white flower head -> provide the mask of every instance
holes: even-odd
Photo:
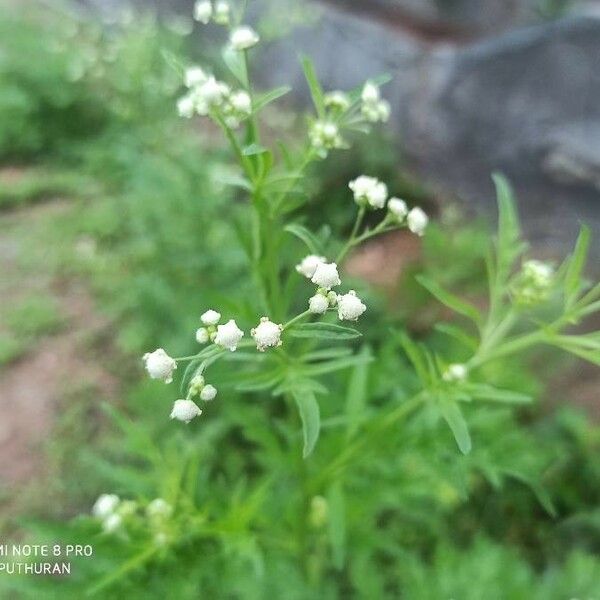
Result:
[[[186,87],[191,88],[197,86],[206,81],[208,77],[202,68],[198,66],[193,66],[186,69],[184,77],[184,82]]]
[[[408,208],[406,203],[404,200],[394,197],[388,201],[387,207],[389,212],[393,217],[396,221],[400,223],[404,221],[408,214]]]
[[[233,319],[224,324],[218,326],[216,335],[214,341],[214,343],[230,350],[231,351],[235,351],[244,334],[242,330],[238,328],[237,323]]]
[[[332,109],[340,112],[344,112],[350,108],[351,102],[349,96],[345,93],[341,91],[332,91],[334,92],[327,93],[324,98],[325,106]]]
[[[214,326],[219,322],[221,318],[221,314],[214,310],[210,309],[202,314],[200,318],[202,323],[207,326]]]
[[[214,76],[210,76],[195,88],[196,109],[199,114],[204,115],[208,114],[210,108],[220,106],[225,98],[230,92],[229,86],[221,81],[216,80]]]
[[[281,346],[281,334],[283,330],[283,326],[272,322],[268,317],[262,317],[257,327],[251,330],[251,334],[257,345],[257,349],[260,351],[264,351],[270,347]]]
[[[176,361],[167,354],[162,348],[159,348],[151,353],[144,354],[143,359],[145,363],[145,367],[151,378],[156,379],[162,379],[167,384],[172,382],[173,376],[172,377],[173,372],[177,367]]]
[[[146,508],[146,514],[151,518],[165,519],[170,517],[173,512],[173,507],[168,502],[161,498],[156,498],[150,502]]]
[[[202,411],[193,401],[185,399],[180,399],[175,401],[170,416],[171,419],[176,419],[183,422],[188,423],[196,417],[201,415]]]
[[[212,384],[206,384],[202,389],[200,393],[200,398],[204,401],[213,401],[217,394],[217,390]]]
[[[202,327],[203,328],[198,328],[195,335],[196,341],[200,344],[204,344],[208,342],[210,338],[209,332],[206,328]]]
[[[344,141],[340,135],[338,126],[334,123],[330,121],[322,121],[320,120],[313,123],[309,131],[309,136],[311,144],[315,149],[325,151],[337,148],[342,148],[345,146]],[[323,151],[323,155],[327,154]]]
[[[250,95],[246,91],[242,90],[239,90],[231,94],[229,100],[234,110],[235,111],[244,115],[248,115],[252,112],[251,99]]]
[[[423,236],[424,233],[429,221],[428,217],[424,211],[418,207],[414,207],[408,214],[407,219],[408,227],[411,231],[419,236]]]
[[[367,81],[364,86],[361,94],[361,98],[362,102],[368,104],[372,104],[377,103],[380,99],[380,91],[378,86],[371,82]]]
[[[329,301],[327,297],[322,294],[318,293],[309,299],[309,311],[313,314],[324,314],[329,307]]]
[[[443,380],[449,382],[456,382],[463,381],[466,379],[468,372],[467,367],[463,364],[454,363],[449,365],[442,375]]]
[[[353,193],[355,202],[360,206],[369,206],[375,209],[383,208],[386,202],[388,193],[387,186],[376,178],[368,176],[362,175],[349,183],[349,187]]]
[[[316,268],[311,280],[315,284],[326,289],[330,289],[341,284],[341,282],[336,263],[319,263]]]
[[[554,274],[554,270],[551,264],[536,260],[529,260],[525,262],[524,261],[522,269],[524,276],[531,280],[536,286],[545,287],[549,285]]]
[[[208,24],[211,18],[213,12],[212,5],[210,0],[197,0],[194,6],[194,19],[199,22],[204,24]]]
[[[220,0],[215,3],[214,10],[214,22],[221,25],[225,25],[229,24],[230,16],[230,8],[229,3],[224,0]]]
[[[195,98],[193,93],[189,93],[178,99],[177,104],[177,111],[180,117],[187,118],[191,118],[194,114],[196,107]]]
[[[312,255],[308,255],[295,267],[296,271],[301,274],[308,278],[312,277],[318,265],[326,262],[326,258],[322,256]]]
[[[244,25],[237,28],[231,32],[230,39],[230,43],[232,48],[237,51],[241,51],[246,50],[256,45],[260,39],[259,35],[250,27]]]
[[[112,513],[105,518],[102,523],[103,531],[108,534],[114,533],[120,529],[123,523],[122,516],[116,513]]]
[[[92,509],[92,513],[95,517],[104,518],[115,512],[119,505],[120,499],[116,494],[101,494],[94,504]]]
[[[338,316],[340,320],[356,321],[366,310],[366,305],[357,297],[355,290],[350,290],[347,294],[339,295],[337,297]]]

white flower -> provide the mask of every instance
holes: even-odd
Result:
[[[258,43],[260,39],[258,34],[249,26],[241,26],[232,31],[230,38],[230,43],[233,49],[239,51],[249,49]]]
[[[224,99],[230,92],[229,85],[215,79],[214,76],[210,76],[195,88],[196,100],[196,109],[200,115],[206,115],[211,107],[216,107],[221,105]]]
[[[362,175],[349,183],[349,187],[353,192],[355,202],[361,206],[369,205],[373,208],[384,208],[388,193],[387,186],[376,178]]]
[[[325,95],[324,101],[326,106],[338,111],[342,112],[347,111],[351,104],[350,99],[347,94],[341,91],[334,91]]]
[[[176,419],[188,423],[194,418],[201,415],[202,411],[193,401],[185,399],[180,399],[175,401],[170,416],[171,419]]]
[[[177,111],[180,116],[186,118],[191,118],[194,113],[196,108],[194,94],[189,93],[178,99],[177,104]]]
[[[312,277],[318,265],[322,263],[325,263],[327,259],[325,257],[314,255],[308,255],[295,267],[296,271],[301,274],[308,278]]]
[[[407,220],[408,226],[411,231],[417,235],[422,236],[428,224],[429,220],[425,212],[419,207],[415,207],[408,213]]]
[[[234,92],[230,97],[231,104],[235,111],[239,112],[243,114],[250,114],[252,109],[251,104],[251,98],[249,94],[242,90]]]
[[[113,533],[119,529],[122,525],[123,520],[120,514],[113,513],[107,516],[103,521],[102,525],[104,532],[109,534]]]
[[[380,91],[378,86],[369,81],[367,81],[364,86],[361,95],[361,99],[363,103],[372,104],[378,102],[380,99]]]
[[[184,77],[184,82],[186,87],[191,88],[196,86],[206,81],[208,78],[206,74],[202,68],[197,66],[193,66],[186,69]]]
[[[201,344],[206,344],[209,340],[209,333],[207,329],[205,328],[200,328],[198,329],[197,329],[195,337],[196,337],[196,341]]]
[[[217,332],[214,340],[215,344],[219,345],[232,351],[235,351],[239,342],[245,333],[237,327],[236,321],[232,319],[227,323],[223,325],[219,325],[217,328]]]
[[[120,502],[120,500],[118,496],[114,494],[101,494],[94,504],[92,510],[93,515],[99,518],[105,518],[115,512]]]
[[[228,2],[222,0],[215,3],[214,9],[214,21],[219,24],[223,25],[227,25],[229,23],[230,13],[230,7]]]
[[[194,6],[194,19],[204,24],[208,24],[212,15],[212,3],[208,0],[198,0]]]
[[[390,214],[399,222],[404,221],[409,212],[405,201],[395,197],[392,197],[388,202],[387,206]]]
[[[217,324],[221,318],[221,313],[211,309],[202,314],[200,318],[202,323],[207,326],[213,326]]]
[[[262,317],[257,327],[251,330],[251,334],[257,345],[257,349],[260,351],[264,351],[268,348],[278,346],[282,343],[280,338],[283,330],[283,325],[273,323],[268,317]]]
[[[212,401],[216,397],[217,393],[217,388],[210,384],[205,385],[200,393],[200,398],[204,401]]]
[[[309,299],[309,311],[313,314],[322,314],[326,312],[329,306],[329,301],[327,297],[322,294],[318,293]]]
[[[146,514],[151,518],[166,518],[170,517],[173,512],[173,507],[167,502],[161,498],[156,498],[150,502],[146,508]]]
[[[468,372],[467,368],[464,364],[455,364],[448,365],[442,376],[443,380],[449,382],[465,381]]]
[[[554,273],[554,269],[550,264],[535,260],[529,260],[524,263],[522,268],[523,274],[537,286],[541,287],[545,287],[549,285]]]
[[[309,134],[311,145],[318,150],[327,150],[344,147],[344,142],[341,136],[340,136],[338,127],[335,123],[328,121],[317,121],[312,124]]]
[[[314,283],[321,287],[328,289],[337,286],[341,284],[336,263],[319,263],[316,268],[311,280]]]
[[[340,320],[356,321],[366,310],[366,305],[359,299],[354,290],[350,290],[347,294],[337,296],[338,304],[338,316]]]
[[[144,354],[143,359],[145,362],[145,367],[151,378],[164,380],[166,384],[171,383],[173,371],[177,368],[177,364],[175,360],[168,355],[162,348],[159,348],[151,353]]]

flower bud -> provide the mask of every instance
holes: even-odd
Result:
[[[362,175],[349,183],[349,187],[353,192],[355,202],[360,206],[369,206],[375,209],[383,208],[386,202],[388,193],[387,186],[376,178]]]
[[[330,289],[341,284],[336,263],[319,263],[316,268],[311,280],[314,283],[326,289]]]
[[[338,304],[337,306],[338,310],[338,316],[340,320],[356,321],[366,310],[366,305],[359,299],[354,290],[350,290],[347,294],[337,296]]]
[[[329,301],[327,297],[322,294],[318,293],[309,299],[309,311],[313,314],[322,314],[326,312],[329,307]]]
[[[250,48],[257,44],[260,39],[258,34],[249,26],[241,26],[232,31],[230,38],[230,43],[233,49],[237,51],[242,51]]]
[[[423,236],[426,228],[428,224],[429,220],[425,212],[419,207],[414,207],[408,214],[407,219],[408,227],[411,231],[419,236]]]
[[[273,323],[268,317],[262,317],[257,327],[251,330],[251,334],[257,345],[257,349],[264,352],[267,348],[272,347],[280,346],[282,342],[280,338],[283,330],[283,325]]]
[[[194,418],[201,415],[202,411],[193,401],[184,399],[175,400],[170,416],[171,419],[176,419],[183,422],[188,423]]]
[[[221,317],[221,313],[211,309],[202,314],[200,318],[203,324],[208,326],[215,325],[218,323]]]
[[[206,384],[202,389],[200,393],[200,398],[204,401],[213,401],[217,394],[217,390],[212,384]]]
[[[172,382],[172,373],[177,367],[176,361],[168,355],[162,348],[159,348],[151,353],[144,354],[143,359],[145,363],[145,367],[151,378],[164,380],[167,384]]]
[[[326,262],[326,258],[321,256],[313,255],[308,255],[295,267],[296,271],[301,274],[308,278],[312,277],[318,265]]]
[[[199,22],[204,24],[208,24],[211,18],[213,10],[212,9],[212,3],[208,0],[198,0],[194,6],[194,19]]]
[[[244,334],[244,332],[238,328],[236,322],[232,319],[228,323],[218,326],[215,338],[214,343],[223,347],[231,351],[236,351],[237,346]]]
[[[387,205],[390,215],[399,223],[403,222],[407,216],[409,212],[405,201],[395,197],[394,197],[389,200]]]
[[[92,509],[92,514],[99,518],[104,518],[115,512],[120,502],[120,500],[118,496],[114,494],[102,494],[97,499]]]

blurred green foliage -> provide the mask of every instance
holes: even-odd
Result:
[[[196,349],[193,333],[201,310],[216,305],[250,323],[254,313],[246,257],[233,240],[245,227],[243,205],[224,183],[230,173],[210,139],[184,128],[175,117],[172,100],[177,78],[163,58],[163,48],[177,54],[182,40],[149,18],[105,30],[82,19],[44,13],[13,14],[1,19],[1,45],[12,49],[0,59],[0,152],[5,162],[38,160],[60,183],[66,167],[83,177],[58,186],[60,192],[77,197],[68,213],[46,217],[29,251],[44,257],[49,269],[63,276],[87,279],[102,309],[112,317],[118,349],[105,341],[100,350],[123,382],[123,403],[101,417],[95,391],[86,387],[67,397],[51,448],[62,502],[48,510],[55,519],[22,514],[11,526],[32,542],[94,544],[94,558],[74,560],[72,576],[63,579],[3,576],[0,589],[6,597],[78,599],[89,593],[101,598],[296,598],[539,599],[594,598],[600,589],[600,463],[600,430],[570,408],[551,413],[536,405],[516,412],[497,405],[465,411],[474,447],[468,456],[459,456],[451,433],[434,411],[423,411],[407,422],[399,434],[381,437],[341,475],[323,477],[359,424],[387,402],[403,403],[420,385],[392,327],[411,327],[432,346],[458,356],[460,345],[434,329],[440,308],[413,279],[417,272],[475,297],[482,291],[487,234],[481,224],[467,225],[447,212],[424,240],[423,254],[399,283],[392,312],[384,316],[385,297],[375,289],[361,289],[370,307],[356,359],[334,349],[323,349],[348,367],[332,376],[322,411],[323,430],[317,451],[305,462],[299,453],[301,432],[295,406],[259,387],[242,395],[227,374],[237,363],[215,365],[215,377],[224,382],[209,418],[188,428],[170,423],[163,385],[143,378],[136,356],[160,343],[180,356]],[[369,146],[324,166],[324,183],[315,185],[308,221],[316,230],[324,223],[348,228],[346,181],[362,169],[388,178],[392,192],[422,203],[427,192],[398,171],[390,146],[380,141],[377,154]],[[89,510],[95,493],[113,492],[142,504],[160,495],[177,508],[164,531],[167,543],[155,545],[156,531],[140,520],[128,539],[102,535],[95,520],[72,515]],[[492,364],[485,375],[502,387],[541,396],[548,371],[537,372],[524,361],[505,358]],[[60,320],[44,297],[13,310],[12,324],[36,334],[53,328]],[[40,196],[39,185],[21,183],[0,195],[15,203]],[[303,247],[290,244],[289,262],[302,258]],[[98,436],[91,424],[104,418],[111,424]],[[45,54],[48,62],[24,59]]]

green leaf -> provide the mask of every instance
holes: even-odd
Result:
[[[476,307],[445,290],[434,281],[424,276],[420,275],[416,277],[417,281],[442,303],[454,311],[472,320],[478,324],[481,322],[481,316]]]
[[[328,503],[328,530],[334,565],[336,569],[341,570],[344,566],[346,551],[346,515],[344,491],[341,482],[337,480],[329,489],[326,496]]]
[[[171,52],[167,50],[161,50],[161,54],[166,63],[180,76],[182,80],[185,74],[186,68],[178,56]]]
[[[472,443],[467,424],[461,411],[457,403],[445,400],[442,400],[439,405],[440,412],[450,428],[460,450],[464,454],[468,454],[472,448]]]
[[[565,277],[565,309],[568,310],[574,305],[577,300],[578,294],[582,286],[582,277],[586,262],[590,241],[590,229],[584,225],[580,231],[573,253],[569,261]]]
[[[265,93],[257,97],[254,102],[253,109],[255,113],[263,109],[264,107],[282,97],[290,92],[292,88],[289,86],[282,86]]]
[[[256,143],[253,143],[248,145],[243,148],[242,153],[245,156],[251,156],[263,154],[269,152],[268,148]]]
[[[419,378],[424,385],[430,383],[427,357],[424,350],[408,336],[406,332],[402,332],[398,334],[398,338],[403,348],[415,370]]]
[[[532,401],[531,396],[509,390],[499,389],[487,384],[480,384],[476,383],[472,384],[467,383],[460,388],[475,399],[491,401],[512,404],[526,404]]]
[[[248,79],[245,64],[243,58],[243,53],[233,50],[230,46],[226,46],[222,52],[222,56],[223,60],[230,71],[234,76],[242,85],[244,88],[248,88]]]
[[[313,450],[319,437],[320,425],[320,415],[319,406],[314,393],[308,389],[297,388],[292,393],[298,407],[302,423],[304,444],[303,449],[303,457],[305,458],[309,456]]]
[[[347,439],[352,437],[357,429],[359,420],[365,409],[367,398],[367,387],[369,368],[369,361],[371,354],[369,347],[364,346],[358,354],[366,359],[357,364],[352,372],[351,376],[348,383],[345,412],[348,417]]]
[[[324,93],[316,75],[313,62],[309,57],[305,56],[302,59],[302,66],[307,83],[308,83],[312,99],[319,118],[323,118],[325,114]]]
[[[285,226],[284,229],[286,232],[290,233],[302,241],[307,247],[312,254],[321,255],[322,251],[321,245],[317,237],[305,227],[296,223],[292,223]]]
[[[316,323],[307,323],[296,325],[289,331],[289,335],[298,338],[324,339],[333,340],[348,340],[357,338],[363,335],[358,331],[351,328],[329,323],[318,322]]]
[[[437,323],[434,327],[436,330],[453,338],[457,341],[473,351],[477,349],[478,343],[477,339],[466,333],[460,328],[448,323]]]
[[[215,181],[222,184],[240,188],[244,189],[248,191],[252,191],[253,187],[250,181],[244,177],[240,175],[233,173],[221,175],[215,178]]]

